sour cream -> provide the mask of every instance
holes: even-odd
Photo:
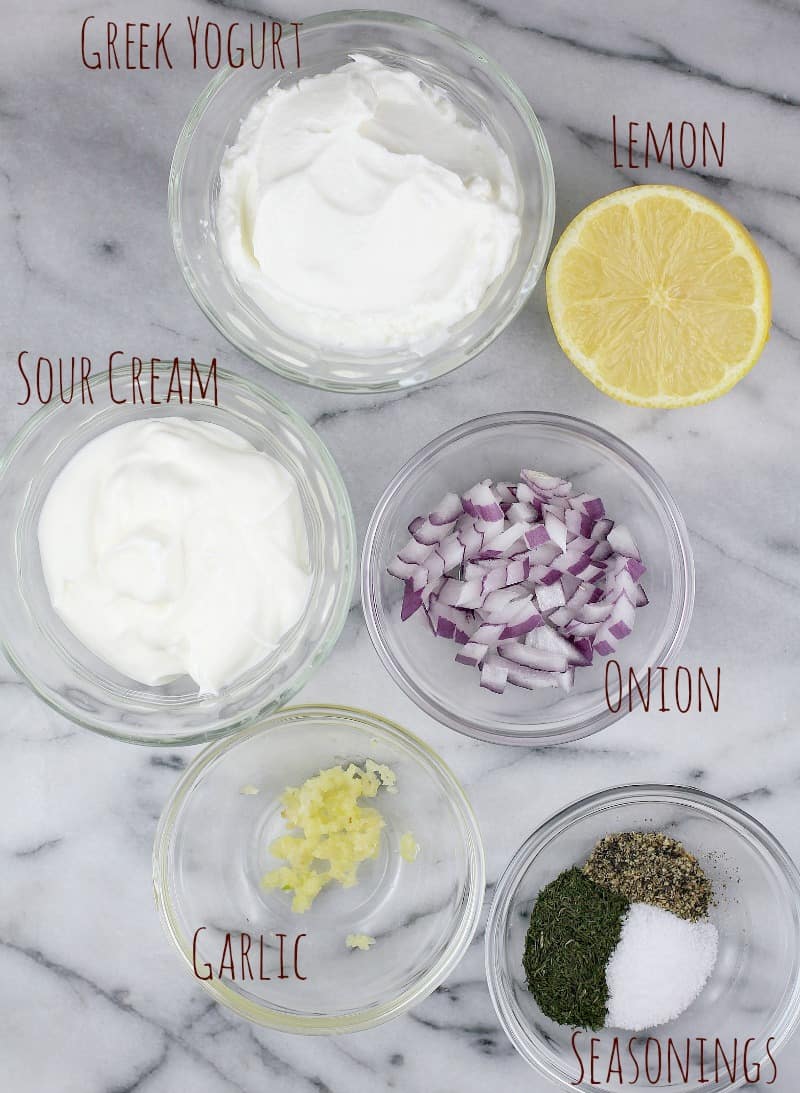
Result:
[[[513,259],[520,232],[520,193],[509,158],[486,129],[471,123],[441,90],[425,84],[413,72],[391,68],[359,54],[334,72],[303,79],[291,87],[276,86],[252,107],[221,164],[216,230],[224,260],[249,297],[275,326],[309,343],[348,352],[403,349],[425,352],[447,338],[452,327],[477,311]]]
[[[297,485],[288,470],[230,430],[203,421],[168,417],[128,422],[93,438],[70,459],[52,484],[39,517],[38,536],[43,573],[52,606],[72,633],[104,662],[141,684],[156,686],[188,674],[202,693],[213,693],[233,682],[272,651],[305,610],[310,584],[308,540]]]

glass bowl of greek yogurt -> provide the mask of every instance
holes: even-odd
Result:
[[[433,24],[404,15],[355,11],[322,15],[305,21],[299,31],[300,66],[287,54],[287,70],[224,69],[218,73],[194,105],[177,143],[170,176],[169,209],[175,251],[188,286],[205,315],[243,353],[289,379],[335,391],[387,391],[421,384],[449,372],[481,352],[517,314],[535,286],[546,259],[554,223],[554,184],[551,160],[540,125],[521,91],[478,47]]]
[[[454,428],[422,447],[395,475],[375,506],[364,540],[361,570],[362,605],[370,638],[384,666],[409,697],[430,716],[459,732],[497,743],[530,746],[570,742],[598,732],[634,708],[641,698],[630,672],[646,691],[649,670],[654,704],[662,667],[667,672],[686,638],[694,603],[694,564],[687,529],[670,489],[642,456],[601,427],[569,416],[536,411],[517,411],[484,416]],[[461,511],[487,489],[491,504],[503,488],[521,492],[499,515],[497,547],[490,537],[492,524]],[[637,546],[621,547],[642,560],[615,557],[610,544],[587,558],[580,547],[572,565],[573,543],[592,552],[612,520]],[[566,521],[577,515],[579,532],[563,554],[550,538],[551,518],[568,503]],[[446,593],[472,584],[475,565],[495,590],[462,609]],[[532,505],[524,499],[519,478],[535,474],[545,486],[527,493],[534,501],[556,491],[544,505],[545,520],[523,515]],[[611,633],[597,633],[610,601],[626,609],[627,623],[610,620]],[[625,589],[606,577],[610,563],[627,565],[636,575],[620,572]],[[552,535],[573,535],[558,516]],[[408,604],[408,588],[419,592],[422,602]],[[625,601],[644,591],[642,607]],[[424,580],[419,590],[412,583],[422,567]],[[491,674],[493,664],[502,676],[499,686]],[[569,658],[565,666],[556,664],[564,649]],[[454,511],[437,513],[442,502]],[[585,633],[597,639],[589,649]],[[522,532],[530,541],[512,541]],[[605,588],[604,601],[593,590]]]
[[[204,750],[184,774],[162,814],[154,845],[153,882],[162,924],[197,985],[240,1017],[287,1033],[334,1034],[366,1029],[394,1018],[429,995],[456,967],[475,935],[483,903],[485,875],[481,837],[473,811],[458,781],[436,753],[408,730],[368,711],[332,706],[291,706]],[[380,774],[381,786],[361,803],[349,799],[340,817],[356,825],[365,813],[380,825],[379,839],[371,854],[361,854],[356,873],[346,885],[333,880],[317,892],[310,905],[298,911],[289,884],[268,886],[263,882],[278,865],[275,842],[286,834],[286,790],[315,778],[315,826],[328,833],[329,844],[318,846],[315,862],[324,877],[333,858],[340,862],[348,837],[331,822],[347,785],[347,768],[360,778],[369,767]],[[336,792],[327,796],[319,790],[319,772],[338,778]],[[309,834],[293,831],[298,843]]]
[[[0,541],[2,644],[9,661],[43,699],[73,721],[106,735],[144,744],[188,744],[216,738],[284,704],[305,682],[334,646],[349,611],[356,562],[354,521],[346,489],[329,451],[306,422],[265,390],[221,369],[201,394],[202,378],[193,364],[179,364],[184,399],[145,406],[118,398],[130,374],[112,372],[109,388],[94,387],[94,404],[51,404],[32,417],[13,440],[0,464],[0,494],[3,515]]]
[[[492,1000],[502,1027],[520,1055],[542,1076],[562,1087],[583,1090],[631,1088],[677,1088],[695,1093],[707,1087],[726,1091],[757,1082],[780,1089],[780,1052],[800,1022],[800,873],[776,837],[743,809],[700,790],[676,786],[635,784],[604,790],[571,804],[537,828],[516,852],[498,881],[486,928],[486,970]],[[694,856],[711,884],[712,898],[707,917],[717,933],[715,960],[700,992],[680,1014],[648,1028],[608,1027],[583,1032],[545,1017],[527,985],[523,957],[531,914],[540,892],[564,871],[585,862],[598,840],[618,832],[665,832]],[[655,931],[642,951],[639,966],[668,980],[672,972],[659,956]],[[681,979],[638,996],[636,1009],[649,1009],[653,995],[678,997]],[[684,974],[693,977],[691,962]],[[677,953],[675,963],[686,958]]]

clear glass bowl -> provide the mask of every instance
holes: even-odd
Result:
[[[772,1065],[766,1061],[767,1039],[774,1038],[770,1049],[773,1057],[794,1032],[800,1017],[800,873],[778,841],[752,817],[728,803],[700,791],[672,786],[630,785],[601,792],[570,805],[538,828],[515,854],[498,883],[486,928],[486,965],[490,992],[497,1014],[514,1047],[529,1064],[552,1081],[579,1090],[620,1089],[616,1076],[611,1083],[580,1081],[581,1069],[571,1046],[572,1029],[558,1025],[542,1014],[526,985],[522,961],[529,918],[539,890],[565,869],[585,861],[598,839],[609,833],[631,830],[663,831],[682,842],[698,859],[714,885],[715,901],[710,915],[719,932],[719,956],[711,978],[697,1000],[675,1022],[638,1034],[609,1029],[586,1035],[578,1043],[588,1073],[589,1035],[598,1037],[599,1076],[603,1079],[614,1036],[622,1038],[626,1088],[652,1087],[642,1076],[638,1082],[625,1048],[629,1036],[640,1036],[639,1050],[648,1034],[666,1044],[668,1037],[684,1049],[687,1037],[694,1042],[689,1083],[677,1079],[671,1087],[691,1093],[713,1086],[693,1080],[700,1075],[697,1038],[707,1037],[712,1058],[715,1038],[719,1038],[730,1058],[735,1037],[739,1043],[739,1076],[744,1042],[753,1037],[748,1062],[750,1073],[761,1060],[765,1082],[772,1076]],[[728,1082],[724,1069],[713,1089],[722,1093],[742,1083]],[[661,1087],[670,1087],[665,1075]]]
[[[425,743],[400,726],[368,712],[343,707],[301,706],[284,710],[203,752],[182,778],[162,816],[155,841],[154,882],[157,903],[166,932],[191,970],[210,964],[217,974],[201,984],[220,1002],[249,1020],[287,1032],[323,1034],[356,1031],[388,1021],[427,996],[456,967],[475,933],[483,901],[484,861],[479,831],[471,807],[452,773]],[[327,886],[306,913],[292,913],[289,893],[261,888],[262,875],[281,864],[267,850],[273,839],[285,832],[279,797],[287,785],[299,785],[322,769],[368,759],[391,766],[397,777],[397,793],[382,791],[368,804],[379,809],[385,821],[379,857],[361,864],[355,887]],[[219,959],[228,933],[238,953],[242,931],[266,943],[268,967],[276,964],[276,935],[285,934],[293,956],[295,936],[303,932],[299,965],[305,980],[290,979],[265,982],[219,975]],[[398,852],[399,839],[410,830],[421,848],[416,861],[407,863]],[[345,938],[351,933],[372,935],[377,942],[369,952],[348,949]],[[201,926],[197,950],[193,957],[193,938]]]
[[[262,389],[230,373],[218,369],[218,407],[201,399],[153,406],[113,403],[106,385],[93,385],[94,405],[52,403],[35,414],[13,440],[0,462],[0,641],[11,663],[41,697],[65,716],[87,728],[131,742],[172,746],[213,739],[287,703],[331,651],[342,629],[350,605],[356,566],[354,519],[346,488],[329,452],[310,426],[286,405]],[[168,416],[207,420],[237,433],[287,467],[297,482],[309,538],[312,582],[308,609],[272,655],[215,695],[201,695],[188,677],[157,687],[149,687],[123,676],[90,652],[71,632],[53,610],[43,576],[37,534],[39,513],[52,483],[65,464],[90,438],[127,421]],[[116,370],[115,391],[131,390],[130,371]],[[181,365],[184,391],[189,391],[190,365]]]
[[[176,255],[188,286],[205,315],[241,352],[287,378],[317,387],[342,391],[385,391],[421,384],[450,371],[477,355],[505,328],[525,302],[542,272],[552,236],[555,204],[552,164],[542,130],[521,90],[478,47],[433,24],[409,16],[382,12],[344,11],[304,20],[300,33],[301,68],[275,71],[225,68],[217,74],[194,105],[176,145],[169,183],[169,213]],[[224,263],[216,236],[216,208],[219,191],[219,167],[225,150],[235,142],[241,122],[252,106],[280,81],[282,86],[340,67],[354,53],[372,56],[386,64],[412,70],[424,80],[444,89],[467,118],[485,126],[508,155],[519,181],[521,236],[513,261],[500,283],[492,289],[480,310],[454,328],[448,341],[425,355],[403,350],[365,356],[322,349],[288,335],[268,320],[239,285]]]
[[[480,687],[478,671],[455,662],[456,645],[432,634],[421,612],[401,623],[402,583],[386,571],[389,562],[409,538],[407,527],[414,515],[429,513],[447,491],[462,491],[484,478],[516,480],[522,468],[529,467],[572,480],[576,491],[598,493],[611,517],[630,526],[648,570],[643,580],[650,602],[637,612],[634,632],[621,643],[617,655],[626,677],[628,665],[640,674],[650,666],[667,665],[679,651],[688,629],[694,601],[694,568],[686,527],[670,492],[652,467],[630,447],[595,425],[562,415],[521,411],[483,417],[454,428],[424,447],[398,471],[376,506],[365,537],[361,574],[363,607],[370,636],[383,663],[408,696],[435,719],[461,732],[497,743],[539,745],[571,741],[599,731],[627,712],[627,698],[617,713],[609,710],[605,695],[603,657],[596,657],[593,666],[576,670],[574,690],[529,691],[509,686],[501,696]]]

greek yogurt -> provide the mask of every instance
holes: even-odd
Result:
[[[390,68],[372,58],[356,55],[342,67],[286,87],[276,86],[252,107],[221,164],[216,229],[223,258],[234,277],[269,321],[286,333],[315,345],[352,353],[401,350],[427,352],[445,340],[453,327],[476,312],[513,260],[520,233],[520,193],[509,158],[486,128],[471,123],[441,89],[429,86],[411,71]]]
[[[284,467],[230,430],[204,421],[168,417],[128,422],[94,437],[69,460],[52,484],[39,516],[38,537],[43,573],[53,608],[73,634],[105,663],[141,684],[157,686],[188,674],[202,693],[213,693],[230,684],[273,651],[304,611],[310,588],[309,547],[299,494],[294,478]]]

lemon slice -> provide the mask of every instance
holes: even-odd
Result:
[[[601,390],[624,403],[668,409],[702,403],[724,394],[749,371],[760,355],[768,337],[771,313],[769,272],[763,257],[748,231],[719,205],[693,192],[675,186],[643,185],[616,191],[585,208],[565,230],[551,256],[546,277],[548,310],[556,336],[567,357]]]

